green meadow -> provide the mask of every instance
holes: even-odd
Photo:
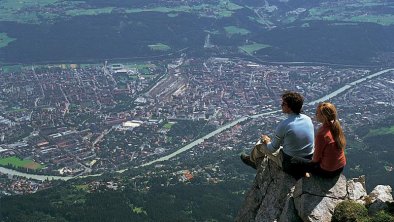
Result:
[[[91,15],[107,14],[111,13],[114,8],[115,7],[108,7],[104,8],[88,9],[76,9],[68,10],[66,13],[67,15],[72,16]]]
[[[89,189],[89,185],[87,184],[82,184],[78,185],[73,186],[78,190],[88,191]]]
[[[15,72],[20,72],[23,68],[23,66],[21,65],[9,65],[1,67],[2,71],[6,73]]]
[[[17,39],[9,37],[6,33],[0,33],[0,48],[7,46],[8,44],[16,40]]]
[[[235,11],[236,10],[242,9],[243,7],[229,1],[224,1],[223,0],[220,2],[220,6],[221,4],[222,8],[225,8],[231,11]]]
[[[236,34],[241,35],[246,35],[250,33],[250,31],[246,29],[235,26],[228,26],[224,27],[224,28],[227,34],[231,36]]]
[[[256,16],[257,17],[248,16],[249,20],[254,21],[265,26],[270,26],[274,25],[271,21],[262,19]]]
[[[171,129],[174,124],[175,123],[167,123],[162,127],[166,129]]]
[[[147,212],[141,207],[135,207],[131,206],[132,208],[133,213],[139,214],[143,214],[147,215]]]
[[[148,45],[148,46],[151,50],[158,51],[167,51],[171,49],[169,46],[161,43],[157,43],[157,44]]]
[[[368,13],[367,15],[365,12],[365,7],[373,7],[382,6],[386,3],[382,2],[378,2],[370,0],[366,0],[356,3],[346,4],[343,6],[323,7],[318,7],[312,8],[308,10],[309,16],[303,20],[319,20],[345,22],[368,22],[386,26],[393,25],[394,23],[394,15],[388,13],[384,14],[378,14],[376,15]],[[350,8],[353,10],[344,10],[344,7]]]
[[[356,22],[366,22],[375,23],[386,26],[393,25],[394,23],[394,15],[379,15],[381,16],[375,15],[368,15],[364,16],[359,15],[361,16],[355,16],[345,20],[345,21]]]
[[[49,10],[41,10],[45,8],[50,8],[65,7],[57,5],[63,2],[63,0],[38,0],[40,1],[34,0],[2,0],[0,3],[0,21],[11,21],[21,23],[36,24],[40,23],[40,21],[44,20],[47,22],[52,21],[59,16],[51,13]],[[67,2],[67,5],[72,7],[75,3],[71,2]]]
[[[270,45],[258,43],[254,43],[252,44],[244,45],[239,47],[240,50],[250,55],[251,55],[255,52],[259,50],[264,48],[271,47]]]
[[[175,17],[176,17],[180,14],[176,13],[168,13],[167,16],[172,18]]]
[[[376,129],[374,129],[370,130],[366,137],[382,135],[386,135],[393,134],[394,136],[394,125],[390,127],[384,127]]]
[[[2,158],[0,160],[0,165],[4,166],[11,165],[14,167],[21,167],[23,168],[36,170],[37,169],[42,169],[44,166],[31,160],[23,160],[15,156],[10,157]]]

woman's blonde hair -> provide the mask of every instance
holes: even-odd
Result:
[[[337,117],[337,111],[335,107],[332,103],[325,102],[318,104],[317,111],[321,116],[323,120],[323,124],[324,124],[328,125],[335,141],[337,144],[338,148],[343,149],[345,149],[346,143],[346,139],[343,132],[342,128]]]

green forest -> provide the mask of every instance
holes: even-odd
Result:
[[[110,191],[103,188],[93,192],[88,192],[70,183],[66,185],[61,185],[56,188],[30,195],[6,197],[0,199],[0,221],[8,222],[15,221],[84,221],[88,222],[93,221],[232,221],[244,198],[244,194],[237,191],[248,188],[248,184],[237,181],[229,181],[225,183],[200,185],[190,184],[179,184],[174,186],[164,187],[152,187],[149,191],[143,192],[134,190],[128,187],[122,191]]]

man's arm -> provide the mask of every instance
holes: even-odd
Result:
[[[266,140],[267,148],[272,152],[274,152],[279,149],[279,148],[283,141],[284,135],[284,126],[283,128],[282,124],[279,124],[275,131],[275,137],[274,135],[273,139]]]

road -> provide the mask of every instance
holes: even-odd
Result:
[[[201,143],[205,140],[210,138],[234,126],[251,118],[255,119],[261,117],[281,112],[280,110],[276,110],[254,115],[249,117],[245,116],[231,122],[200,138],[194,141],[179,149],[172,153],[165,156],[141,165],[141,167],[148,166],[158,162],[166,161],[182,153],[191,149],[195,146]],[[394,72],[394,68],[390,68],[372,74],[352,82],[340,88],[333,92],[311,102],[306,105],[313,105],[320,102],[328,100],[342,93],[363,82],[379,76],[388,72]],[[14,170],[10,170],[2,167],[0,167],[0,172],[6,174],[15,175],[38,180],[53,179],[68,180],[74,177],[61,177],[46,175],[39,175],[23,173]],[[128,169],[118,170],[117,172],[122,173]],[[95,176],[99,176],[100,174],[94,175],[88,175],[82,177]]]

